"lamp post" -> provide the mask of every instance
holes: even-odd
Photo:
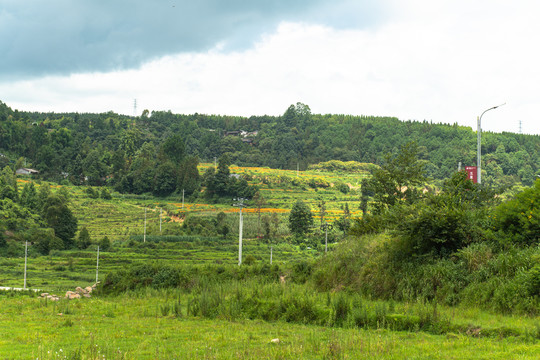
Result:
[[[497,108],[506,104],[507,103],[503,103],[503,104],[496,106],[490,108],[486,110],[478,117],[477,118],[477,181],[480,185],[481,183],[481,121],[482,117],[486,112]]]

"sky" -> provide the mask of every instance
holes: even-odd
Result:
[[[150,1],[131,0],[0,0],[0,100],[12,108],[26,111],[81,112],[113,112],[139,116],[144,109],[186,114],[195,113],[248,116],[283,114],[289,105],[299,102],[309,105],[313,113],[392,116],[402,119],[464,125],[476,129],[477,119],[487,108],[506,104],[481,116],[483,131],[540,134],[540,51],[538,45],[540,2],[533,0],[157,0]]]

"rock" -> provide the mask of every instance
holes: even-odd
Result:
[[[41,297],[48,297],[49,295],[49,293],[41,293]]]
[[[85,291],[84,289],[80,287],[76,287],[75,291],[79,294],[81,294],[81,295],[85,293],[86,293],[86,289]]]
[[[70,295],[69,298],[70,299],[77,299],[81,298],[81,295],[77,293],[74,293]]]
[[[75,292],[71,291],[67,291],[65,295],[66,298],[71,298],[69,297],[73,295],[76,294]]]
[[[270,342],[272,343],[279,344],[280,342],[279,338],[274,338],[276,339],[272,339]]]
[[[56,315],[60,316],[63,316],[63,313],[59,313]]]
[[[87,293],[91,293],[92,292],[94,288],[90,286],[86,287],[85,289]]]

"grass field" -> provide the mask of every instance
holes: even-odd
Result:
[[[48,301],[31,292],[0,291],[0,359],[536,359],[540,358],[540,318],[498,315],[471,308],[447,308],[430,304],[391,303],[361,298],[356,294],[342,292],[352,308],[343,323],[335,323],[338,293],[317,293],[308,284],[282,283],[277,279],[264,283],[259,278],[241,279],[228,283],[200,284],[192,289],[162,289],[147,287],[116,294],[98,294],[89,299]],[[227,269],[238,269],[238,209],[229,204],[209,204],[201,199],[183,202],[179,196],[162,199],[113,193],[112,200],[90,199],[81,188],[66,186],[71,198],[71,208],[79,220],[79,228],[86,227],[95,242],[106,236],[112,240],[112,250],[99,253],[99,281],[108,274],[139,263],[172,266],[210,266]],[[249,175],[251,183],[259,186],[266,201],[260,213],[277,213],[280,221],[277,241],[272,245],[258,239],[258,216],[253,206],[244,210],[244,259],[250,255],[254,267],[270,263],[270,245],[274,262],[284,274],[304,260],[315,260],[324,255],[321,249],[303,248],[281,240],[288,233],[287,216],[293,202],[300,199],[310,203],[314,216],[318,216],[317,204],[324,199],[327,211],[325,219],[331,221],[343,215],[343,206],[347,202],[353,217],[359,216],[359,197],[355,189],[366,174],[338,174],[310,171],[301,172],[260,168],[231,168],[231,172]],[[27,286],[59,295],[78,286],[85,287],[96,281],[96,245],[84,250],[53,251],[47,256],[31,255],[28,260]],[[193,235],[179,236],[185,216],[214,217],[223,211],[232,230],[228,237]],[[18,258],[0,258],[0,286],[23,287],[24,250]],[[188,311],[190,304],[208,296],[218,298],[218,307],[210,316]],[[443,330],[426,330],[414,326],[423,313],[438,319],[446,326]],[[394,329],[386,322],[386,318],[413,322],[408,331]],[[332,186],[312,187],[307,184],[314,181],[324,184],[350,184],[351,191],[345,194]],[[370,318],[369,325],[362,327],[354,323],[353,311]],[[289,316],[307,311],[314,319]],[[263,310],[275,315],[271,320],[262,320]],[[241,297],[247,306],[242,309],[233,306]],[[146,243],[142,236],[145,231],[145,208],[146,212]],[[201,172],[212,164],[201,164]],[[281,315],[276,308],[285,309]],[[54,184],[52,191],[61,188]]]
[[[172,294],[161,291],[149,291],[138,296],[104,297],[54,303],[21,294],[12,295],[8,292],[0,296],[0,358],[5,359],[537,359],[540,355],[540,343],[520,337],[485,337],[451,333],[437,335],[421,332],[390,331],[386,329],[371,330],[340,328],[251,320],[230,321],[221,319],[208,319],[163,313],[160,306],[169,300]],[[505,318],[493,318],[494,322],[503,323]],[[279,343],[271,341],[279,338]]]

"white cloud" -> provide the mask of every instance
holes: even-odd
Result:
[[[329,27],[297,23],[282,23],[274,33],[267,34],[250,50],[226,53],[218,47],[206,53],[191,53],[165,57],[129,71],[72,75],[68,77],[49,77],[37,80],[0,84],[0,98],[9,105],[22,110],[98,112],[111,110],[127,114],[133,113],[133,99],[137,98],[139,114],[145,108],[152,110],[170,110],[179,113],[209,113],[239,115],[282,114],[290,104],[300,101],[309,104],[314,113],[341,113],[396,116],[401,119],[428,120],[476,127],[476,117],[485,109],[507,101],[506,106],[486,114],[483,120],[484,130],[517,132],[522,119],[524,133],[540,133],[537,122],[540,75],[538,68],[540,57],[534,47],[536,34],[540,33],[540,26],[534,17],[540,6],[531,1],[482,1],[476,2],[454,1],[415,1],[399,2],[392,3],[392,21],[368,30],[337,30]]]

